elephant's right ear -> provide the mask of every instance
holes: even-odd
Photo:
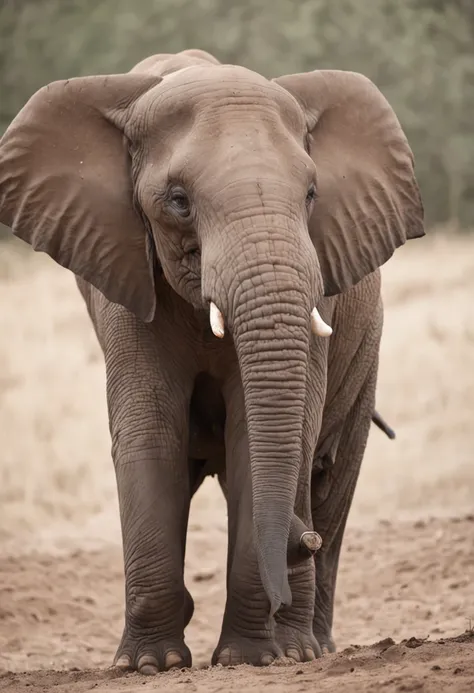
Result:
[[[45,252],[57,262],[92,284],[113,302],[121,304],[145,321],[152,321],[155,312],[156,302],[153,272],[153,251],[143,224],[133,205],[130,163],[124,132],[134,104],[143,94],[160,82],[160,78],[135,74],[85,77],[51,83],[34,94],[13,121],[0,141],[0,221],[12,228],[13,232],[36,250]]]

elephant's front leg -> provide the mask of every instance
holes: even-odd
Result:
[[[244,405],[240,379],[237,375],[225,387],[226,409],[226,481],[223,485],[228,504],[229,535],[227,573],[227,600],[220,639],[213,656],[213,662],[225,665],[247,663],[259,666],[270,664],[277,657],[285,655],[300,661],[310,661],[320,654],[318,646],[312,632],[314,593],[314,565],[311,558],[289,571],[289,581],[293,599],[292,606],[279,612],[275,624],[269,620],[269,602],[264,590],[260,577],[253,538],[252,517],[252,495],[249,450]]]
[[[313,631],[314,598],[315,588],[315,575],[313,559],[308,559],[303,563],[289,570],[289,582],[292,594],[292,605],[281,609],[276,615],[276,624],[275,637],[284,654],[298,662],[311,661],[320,656],[321,652],[318,642],[314,636]]]
[[[191,358],[183,359],[166,351],[162,338],[158,344],[152,328],[134,321],[130,339],[123,338],[106,354],[107,368],[107,385],[112,448],[118,488],[123,540],[126,593],[125,628],[115,659],[116,666],[150,674],[176,667],[191,666],[191,653],[183,641],[187,608],[183,574],[185,539],[190,499],[189,478],[187,466],[188,416],[193,376],[189,371]]]
[[[310,558],[289,569],[289,580],[292,596],[292,605],[280,610],[276,615],[276,638],[285,655],[297,661],[310,661],[321,655],[320,647],[313,633],[313,626],[315,591],[315,568],[314,559]],[[315,443],[320,424],[325,391],[321,384],[325,382],[326,375],[324,369],[326,345],[319,342],[313,345],[307,383],[308,393],[306,416],[303,431],[303,456],[295,512],[308,528],[312,525],[310,497],[311,470]]]
[[[226,430],[225,434],[226,456],[226,480],[222,483],[228,505],[228,548],[227,571],[227,598],[220,638],[212,659],[213,664],[232,665],[245,663],[261,666],[271,664],[282,652],[275,639],[273,626],[269,621],[269,602],[261,582],[253,538],[252,517],[252,495],[248,440],[242,388],[238,374],[228,380],[224,389],[226,405]]]

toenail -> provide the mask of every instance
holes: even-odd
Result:
[[[301,658],[299,653],[297,649],[293,648],[289,648],[286,652],[287,657],[288,657],[296,661],[296,662],[300,662]]]
[[[139,658],[138,663],[138,672],[144,675],[152,676],[157,674],[159,670],[157,664],[156,658],[150,654],[144,654]]]
[[[114,666],[115,666],[121,669],[130,669],[131,667],[131,661],[128,655],[122,655],[115,661]]]
[[[222,666],[226,666],[230,665],[231,661],[231,651],[229,647],[225,647],[219,654],[218,659],[218,666],[219,664]]]
[[[311,648],[306,648],[305,651],[306,660],[308,661],[312,661],[317,658],[314,652]]]
[[[175,652],[168,652],[165,658],[165,667],[167,670],[173,668],[182,667],[182,659],[181,655]]]
[[[273,663],[273,662],[275,658],[273,655],[269,654],[265,654],[261,656],[261,664],[264,666],[268,666]]]

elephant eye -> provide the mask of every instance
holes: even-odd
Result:
[[[178,212],[182,216],[188,216],[190,212],[190,204],[189,199],[183,189],[173,189],[170,193],[169,197],[169,201],[174,210]]]
[[[315,200],[317,196],[316,189],[314,184],[311,184],[306,196],[306,205],[308,206]]]

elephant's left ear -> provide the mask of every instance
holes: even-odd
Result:
[[[273,80],[294,96],[306,115],[309,137],[309,150],[317,171],[317,196],[310,222],[310,233],[320,260],[326,295],[332,295],[345,291],[387,261],[396,249],[408,240],[424,236],[422,201],[414,172],[413,155],[396,116],[386,99],[372,82],[360,74],[342,71],[325,70],[281,77]]]

